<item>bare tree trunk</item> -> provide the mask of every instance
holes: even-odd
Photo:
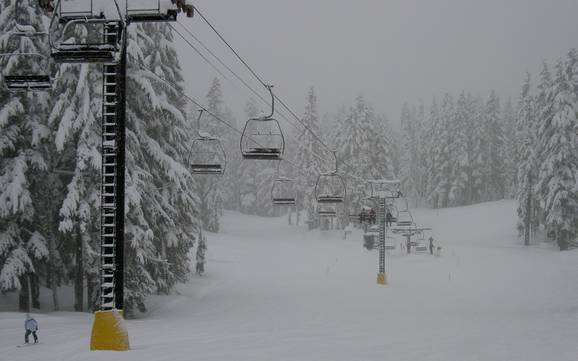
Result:
[[[87,295],[87,309],[93,311],[97,309],[97,300],[98,294],[97,289],[98,285],[96,281],[96,277],[95,277],[88,272],[86,273]]]
[[[54,311],[59,311],[60,309],[59,304],[57,280],[55,276],[55,272],[54,261],[56,253],[55,245],[55,241],[53,235],[54,234],[50,234],[48,239],[49,247],[49,255],[48,268],[48,272],[51,276],[50,289],[51,287],[53,304]]]
[[[569,249],[568,238],[568,232],[563,230],[557,232],[557,242],[560,249],[560,251],[565,251]]]
[[[530,173],[528,173],[528,184],[526,192],[526,211],[524,229],[524,245],[529,247],[530,243],[531,221],[532,209],[532,200],[531,196],[532,184],[532,178]]]
[[[84,271],[83,248],[83,241],[80,226],[76,226],[76,244],[75,255],[76,261],[74,287],[74,307],[75,311],[79,312],[83,312],[84,298]]]
[[[31,274],[30,277],[30,293],[32,308],[39,309],[40,309],[39,294],[40,294],[39,285],[39,280],[37,275],[35,274]]]
[[[296,220],[296,225],[299,226],[300,222],[300,211],[298,206],[296,205],[295,204]]]
[[[29,276],[30,275],[27,274],[20,276],[21,290],[20,288],[19,297],[19,311],[24,312],[30,312],[30,293]]]

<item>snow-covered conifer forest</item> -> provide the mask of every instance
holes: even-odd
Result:
[[[385,108],[362,88],[341,107],[321,95],[324,84],[303,83],[296,106],[285,101],[283,84],[275,84],[275,115],[284,138],[284,160],[243,160],[239,145],[245,122],[270,111],[269,93],[260,89],[259,69],[241,73],[228,63],[240,63],[235,54],[210,51],[220,38],[198,43],[183,19],[179,22],[133,23],[127,26],[126,131],[124,258],[124,300],[128,327],[138,360],[184,360],[185,355],[218,360],[322,359],[383,360],[389,354],[403,360],[573,360],[578,352],[572,337],[575,333],[577,289],[571,290],[578,268],[578,50],[535,55],[540,72],[519,67],[517,96],[496,87],[481,92],[477,86],[448,91],[443,87],[428,98],[407,95],[396,113]],[[51,15],[34,0],[0,0],[0,67],[3,79],[15,73],[45,71],[53,77],[50,91],[10,91],[0,86],[0,350],[16,360],[31,360],[41,355],[12,350],[7,338],[22,343],[19,311],[40,314],[40,346],[74,359],[86,346],[65,344],[79,331],[88,339],[90,315],[100,307],[101,204],[103,71],[101,64],[60,64],[50,61],[51,46],[46,36],[14,36],[14,32],[50,32]],[[428,228],[418,243],[432,236],[442,255],[405,254],[405,237],[391,235],[385,263],[390,283],[385,289],[374,284],[378,254],[362,248],[367,231],[356,216],[367,207],[368,180],[399,180],[406,210],[416,225]],[[222,148],[223,175],[198,175],[190,168],[197,151],[192,142],[202,136],[217,138]],[[334,217],[320,217],[319,176],[334,171],[343,179],[345,202],[333,206]],[[84,42],[100,35],[89,26],[77,26],[60,35],[67,43]],[[186,77],[189,57],[203,58],[203,73],[211,74],[208,82]],[[276,191],[286,186],[296,203],[279,207],[272,202]],[[257,57],[243,51],[244,44],[232,43],[249,61]],[[195,272],[195,263],[205,264],[203,276]],[[477,332],[459,333],[473,324]],[[7,54],[43,54],[40,58]],[[218,25],[219,13],[208,14]],[[199,235],[207,239],[199,249]],[[257,86],[246,79],[257,76]]]

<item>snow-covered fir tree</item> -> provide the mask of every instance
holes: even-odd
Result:
[[[198,200],[193,187],[195,183],[185,164],[189,152],[190,128],[183,114],[185,103],[180,95],[182,78],[177,55],[172,45],[173,36],[170,27],[165,24],[139,24],[129,28],[129,45],[131,61],[154,70],[155,76],[140,68],[134,68],[128,73],[127,86],[130,90],[127,95],[126,210],[126,246],[125,255],[127,271],[125,285],[126,308],[130,313],[136,306],[143,311],[145,296],[153,292],[168,292],[176,282],[185,280],[189,270],[188,252],[193,246],[197,228]],[[159,76],[175,86],[171,87],[158,80]]]
[[[420,191],[419,191],[421,176],[420,154],[421,128],[422,125],[415,107],[410,109],[410,107],[407,103],[402,107],[401,122],[401,126],[403,134],[403,145],[401,175],[402,185],[405,196],[414,199],[417,205],[420,198]]]
[[[295,136],[298,142],[295,154],[295,161],[296,167],[302,171],[298,176],[296,184],[297,190],[297,201],[298,211],[305,210],[307,219],[312,220],[315,216],[315,196],[313,192],[321,166],[319,157],[322,153],[321,144],[311,133],[305,129],[297,129]],[[302,121],[314,134],[320,134],[319,122],[317,106],[317,99],[314,89],[310,88],[307,97],[307,101]]]
[[[500,109],[500,103],[496,93],[492,91],[486,105],[483,120],[483,137],[485,145],[483,149],[485,167],[484,182],[484,200],[492,200],[503,199],[506,193],[506,187],[504,145],[504,132]]]
[[[538,135],[540,139],[542,153],[540,170],[538,176],[538,188],[541,192],[542,204],[545,214],[545,226],[548,237],[555,240],[561,250],[568,249],[570,243],[574,241],[578,233],[578,194],[577,190],[578,178],[578,121],[577,117],[578,105],[578,94],[577,90],[578,76],[578,53],[573,49],[568,55],[565,61],[559,60],[555,68],[555,74],[552,84],[546,93],[548,101],[540,113],[540,123],[538,127]]]
[[[440,111],[440,123],[434,138],[436,141],[433,146],[437,148],[436,152],[439,156],[439,170],[434,181],[435,186],[434,191],[439,196],[440,206],[444,208],[449,206],[451,202],[455,199],[455,195],[451,193],[453,180],[455,174],[456,160],[456,145],[453,140],[455,119],[455,105],[453,97],[447,92],[442,101]]]
[[[518,143],[516,132],[516,111],[509,97],[504,104],[502,117],[503,121],[504,140],[503,153],[505,174],[504,172],[505,180],[505,197],[509,198],[515,195],[517,186],[516,167],[516,157],[517,141]]]
[[[517,169],[517,189],[516,198],[518,201],[518,209],[517,207],[518,220],[517,227],[520,235],[524,235],[525,245],[529,245],[534,231],[539,222],[536,216],[538,213],[535,208],[539,206],[539,199],[536,189],[536,180],[539,163],[538,155],[539,145],[537,136],[536,109],[535,99],[531,93],[531,75],[527,73],[522,89],[518,107],[517,124],[516,129],[518,142],[517,143],[516,157]]]
[[[199,209],[199,215],[204,229],[214,232],[219,231],[219,222],[223,207],[223,190],[221,182],[209,175],[195,176],[195,190],[200,200]],[[213,136],[221,138],[222,142],[226,143],[225,135],[228,130],[224,124],[217,119],[224,120],[225,114],[223,95],[220,82],[218,78],[214,78],[206,96],[207,102],[206,109],[213,115],[208,115],[202,118],[201,127],[202,131],[207,132]]]
[[[37,279],[44,260],[50,262],[48,244],[50,230],[45,228],[50,220],[44,217],[46,211],[54,210],[44,202],[37,202],[36,195],[43,190],[41,178],[49,169],[49,157],[44,146],[49,143],[50,132],[47,122],[46,114],[50,104],[50,98],[45,92],[27,93],[8,93],[3,87],[0,91],[0,292],[21,290],[20,309],[28,311],[32,295],[38,293],[31,288],[38,286]],[[10,36],[12,32],[24,30],[45,31],[42,15],[35,3],[28,0],[18,1],[1,0],[0,5],[0,53],[32,53],[47,54],[48,48],[46,41],[41,37]],[[23,72],[38,72],[43,65],[38,63],[38,58],[34,57],[11,56],[0,58],[0,66],[5,74]]]

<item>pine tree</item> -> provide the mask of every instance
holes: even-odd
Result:
[[[73,269],[59,270],[67,274],[74,273],[75,297],[75,309],[80,312],[83,308],[84,277],[86,281],[89,308],[93,309],[97,307],[99,290],[97,285],[99,274],[98,270],[100,201],[100,183],[101,161],[100,149],[101,139],[101,126],[100,117],[102,97],[102,79],[100,69],[88,64],[75,65],[61,64],[55,82],[53,94],[54,101],[49,116],[50,127],[54,128],[52,154],[59,155],[52,158],[52,167],[66,170],[70,175],[66,177],[61,177],[65,187],[62,191],[63,198],[60,202],[58,231],[61,237],[68,239],[67,248],[63,250],[63,254],[70,255],[71,263],[68,267]],[[78,28],[76,32],[68,34],[68,41],[85,41],[90,33]],[[49,282],[55,296],[57,283]],[[53,279],[58,279],[55,274]]]
[[[321,145],[308,130],[299,128],[295,137],[299,142],[295,155],[295,159],[296,167],[302,171],[299,175],[296,183],[298,200],[297,198],[298,212],[305,209],[308,221],[315,218],[315,196],[313,192],[321,166],[320,161],[318,156],[322,153]],[[310,88],[307,97],[307,103],[302,120],[313,133],[320,134],[319,121],[317,107],[317,99],[314,89]]]
[[[419,195],[420,169],[420,135],[421,125],[419,121],[416,108],[410,109],[409,105],[405,104],[402,109],[401,124],[403,135],[403,146],[402,165],[401,169],[402,175],[402,186],[405,196],[412,198],[418,203]]]
[[[42,261],[49,256],[47,233],[43,227],[47,224],[38,222],[47,204],[35,203],[35,195],[41,190],[36,178],[48,169],[47,155],[41,149],[49,140],[50,133],[45,115],[49,106],[48,94],[38,93],[9,93],[2,88],[0,95],[0,291],[21,290],[21,310],[29,310],[30,298],[38,292],[31,289],[37,278],[39,268],[43,266]],[[36,4],[26,0],[16,2],[4,0],[0,2],[2,11],[0,17],[0,53],[47,53],[47,45],[41,38],[19,37],[10,36],[11,32],[19,30],[19,26],[33,27],[35,31],[44,31],[42,15]],[[39,65],[36,58],[20,57],[1,57],[0,66],[6,74],[21,69],[27,70],[38,69]]]
[[[423,141],[424,149],[423,161],[427,174],[425,186],[428,201],[436,210],[440,205],[440,197],[438,183],[440,176],[441,150],[440,146],[441,142],[440,134],[441,122],[440,109],[435,99],[434,99],[430,108],[429,120],[427,126],[427,131],[424,133],[425,137]]]
[[[451,192],[455,167],[455,158],[456,152],[455,145],[453,141],[453,137],[455,120],[455,106],[453,98],[450,94],[446,93],[443,99],[440,111],[440,115],[441,119],[438,130],[437,137],[439,160],[439,171],[435,180],[436,187],[435,192],[439,197],[442,209],[448,207],[453,199],[453,196]]]
[[[484,200],[492,200],[502,199],[505,197],[506,185],[504,157],[504,132],[502,122],[500,115],[500,108],[499,99],[493,90],[486,104],[483,120],[483,138],[485,142],[484,152],[483,150],[485,167],[484,183],[485,185]]]
[[[516,165],[515,161],[516,157],[517,140],[516,133],[516,112],[514,109],[511,99],[508,98],[505,104],[502,117],[503,121],[504,137],[504,149],[503,153],[505,174],[505,196],[509,198],[513,196],[516,192],[517,184],[516,169]]]
[[[200,199],[199,211],[204,230],[205,229],[212,232],[218,232],[219,228],[219,221],[223,211],[223,191],[222,184],[214,179],[212,176],[196,176],[196,192]],[[225,113],[222,89],[218,78],[214,78],[208,92],[206,97],[207,101],[206,109],[212,114],[220,119],[224,120]],[[202,126],[204,131],[214,136],[221,138],[221,141],[228,145],[227,139],[225,137],[228,130],[222,122],[207,115],[206,120]],[[230,147],[226,147],[226,153],[231,154]]]
[[[517,146],[517,191],[516,197],[518,201],[518,206],[517,210],[518,218],[518,222],[517,226],[519,233],[524,235],[524,242],[527,247],[530,244],[533,226],[532,225],[540,222],[534,217],[537,213],[534,209],[539,206],[539,200],[535,191],[535,187],[538,165],[538,141],[536,131],[536,106],[534,97],[531,94],[531,79],[530,74],[527,74],[522,90],[519,103],[519,109],[516,128],[518,141]]]
[[[168,292],[176,282],[185,280],[189,269],[188,251],[192,248],[196,234],[198,201],[193,188],[195,182],[184,164],[190,151],[189,141],[192,137],[189,126],[181,111],[186,107],[180,93],[182,78],[176,52],[170,45],[173,39],[170,27],[165,24],[138,24],[129,30],[129,44],[131,60],[155,70],[155,74],[176,86],[176,90],[159,81],[157,77],[145,71],[138,70],[129,72],[127,87],[131,90],[127,95],[127,138],[125,215],[125,240],[126,278],[125,282],[126,312],[130,313],[136,307],[143,311],[145,297],[152,292]]]
[[[450,196],[451,203],[454,205],[463,205],[467,203],[471,193],[472,169],[472,151],[473,131],[470,120],[472,116],[470,111],[468,99],[465,92],[461,91],[456,104],[455,117],[452,122],[453,146],[452,158],[454,159],[452,173]]]
[[[548,99],[552,100],[540,114],[548,117],[541,118],[538,133],[542,146],[543,155],[538,180],[538,186],[542,193],[543,199],[542,203],[545,213],[545,223],[547,234],[556,240],[560,250],[566,250],[578,233],[578,194],[576,190],[578,171],[578,121],[577,117],[578,105],[577,83],[578,77],[577,67],[578,61],[578,53],[573,49],[565,62],[559,61],[556,66],[556,73],[554,81],[547,93]]]

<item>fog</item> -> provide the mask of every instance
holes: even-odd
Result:
[[[537,73],[544,60],[553,61],[575,46],[578,38],[578,0],[423,0],[417,1],[395,0],[382,1],[374,0],[349,1],[337,0],[259,0],[233,1],[199,0],[195,4],[266,82],[274,84],[276,92],[290,103],[298,114],[302,113],[307,89],[312,86],[316,88],[321,112],[334,112],[339,106],[351,104],[356,95],[364,95],[378,111],[387,113],[390,119],[397,120],[403,103],[422,99],[428,104],[434,95],[465,90],[485,95],[494,88],[500,96],[516,98],[525,72]],[[211,80],[217,73],[178,38],[188,93],[200,98],[204,96]],[[198,16],[193,19],[179,19],[210,48],[217,51],[225,62],[241,72],[244,78],[251,79],[213,33],[206,32],[207,27]],[[239,85],[237,90],[231,82],[223,81],[225,95],[229,105],[239,117],[250,94]]]

